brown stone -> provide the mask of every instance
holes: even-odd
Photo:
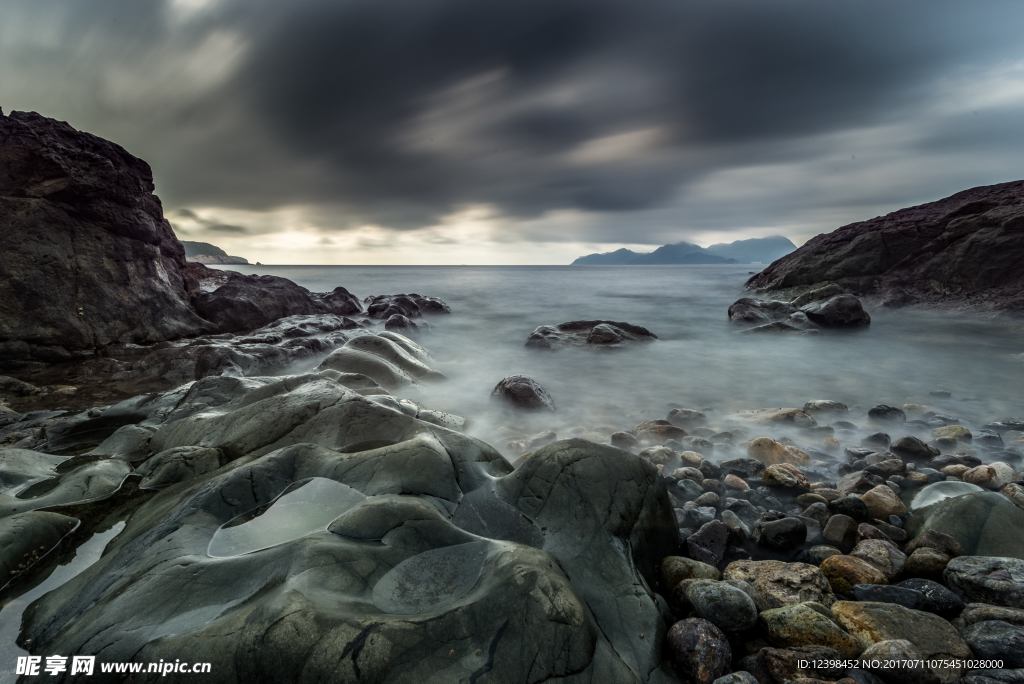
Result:
[[[840,555],[842,556],[831,556],[825,559],[820,568],[822,573],[828,581],[834,592],[848,595],[852,593],[853,586],[857,584],[888,584],[888,580],[883,572],[864,560],[851,556]]]
[[[904,568],[904,574],[908,577],[918,577],[941,582],[945,568],[952,559],[947,555],[936,549],[926,547],[922,547],[913,551],[907,558]]]
[[[878,485],[860,497],[867,506],[869,515],[875,519],[885,520],[891,515],[902,516],[906,514],[906,507],[895,492],[886,485]]]
[[[783,463],[788,463],[796,465],[810,465],[810,455],[795,447],[782,444],[770,438],[762,437],[751,441],[748,445],[748,456],[768,465],[773,465]]]
[[[768,485],[795,489],[810,490],[810,484],[807,478],[795,465],[785,463],[768,466],[762,476],[762,481]]]
[[[762,561],[753,561],[744,560],[731,562],[722,574],[725,580],[743,580],[750,583],[764,595],[769,607],[774,608],[810,601],[819,603],[829,606],[835,599],[831,587],[819,568],[805,563],[789,563],[774,560]]]

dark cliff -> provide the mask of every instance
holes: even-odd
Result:
[[[879,217],[845,226],[814,238],[792,253],[778,260],[748,281],[747,287],[757,291],[795,293],[835,283],[854,295],[875,296],[890,304],[952,305],[975,309],[1024,311],[1024,180],[966,190],[938,201],[904,209]]]

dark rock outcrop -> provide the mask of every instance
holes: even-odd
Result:
[[[755,291],[797,293],[835,283],[854,295],[879,297],[888,307],[910,304],[951,304],[976,308],[1024,311],[1024,271],[1019,267],[1024,255],[1024,180],[966,190],[939,201],[903,209],[881,217],[851,224],[814,238],[748,280],[747,287]]]
[[[155,195],[151,167],[113,143],[34,113],[14,112],[7,116],[0,116],[0,367],[15,371],[38,368],[44,364],[94,357],[98,351],[117,346],[148,345],[202,335],[252,331],[285,316],[319,314],[352,315],[362,310],[358,300],[342,287],[328,293],[312,293],[287,279],[208,269],[199,263],[187,263],[184,248],[175,236]]]
[[[314,293],[284,278],[267,275],[245,275],[232,271],[220,271],[210,278],[209,269],[190,263],[189,274],[207,278],[200,282],[216,284],[216,289],[196,293],[193,300],[196,311],[205,319],[214,323],[220,333],[251,331],[290,315],[331,314],[348,316],[362,312],[360,302],[343,287],[338,287],[330,293]]]
[[[594,348],[618,348],[636,343],[652,341],[658,339],[656,335],[645,328],[624,322],[600,320],[581,320],[563,323],[556,326],[540,326],[533,331],[525,342],[525,347],[552,350],[562,347],[575,346],[584,346]]]
[[[418,318],[425,313],[440,314],[451,313],[450,307],[441,299],[434,297],[425,297],[415,293],[411,294],[379,295],[366,297],[364,301],[367,313],[371,318],[387,319],[395,315],[402,315],[408,318]]]
[[[870,317],[856,297],[846,294],[832,294],[834,288],[823,288],[817,293],[826,294],[818,299],[813,292],[788,302],[744,297],[733,303],[728,310],[730,322],[755,326],[745,329],[743,333],[783,333],[788,332],[817,333],[819,327],[834,328],[849,328],[870,325]]]
[[[0,361],[60,361],[118,342],[151,343],[216,331],[213,325],[192,310],[184,251],[164,217],[159,199],[155,195],[151,167],[115,144],[35,113],[13,112],[8,116],[0,115],[0,276]]]

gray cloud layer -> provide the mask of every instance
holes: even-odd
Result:
[[[595,212],[595,219],[573,235],[523,234],[526,239],[660,244],[691,231],[818,225],[935,198],[969,186],[1022,178],[1022,81],[1024,6],[1018,2],[755,0],[296,0],[174,0],[166,3],[131,0],[0,2],[0,103],[6,110],[32,108],[119,142],[154,165],[160,192],[170,208],[209,205],[258,210],[285,205],[315,205],[340,229],[367,222],[405,230],[430,224],[462,204],[490,204],[511,219],[530,219],[558,209]],[[982,103],[978,112],[960,110],[974,98]],[[777,169],[749,177],[744,169]]]

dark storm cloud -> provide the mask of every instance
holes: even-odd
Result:
[[[67,110],[99,125],[106,136],[133,141],[132,150],[154,162],[162,194],[173,205],[208,204],[255,210],[302,203],[336,207],[334,226],[371,223],[403,229],[428,225],[462,204],[490,204],[508,218],[532,218],[549,211],[656,212],[730,168],[803,162],[828,173],[852,173],[852,167],[814,161],[830,154],[828,136],[915,121],[933,121],[907,149],[921,154],[958,153],[1022,140],[1013,122],[1019,108],[986,115],[995,127],[934,115],[936,87],[953,74],[1024,59],[1018,32],[1024,20],[1024,6],[1016,2],[757,0],[349,0],[134,2],[123,0],[84,0],[74,3],[39,2],[37,13],[74,29],[74,39],[20,53],[27,69],[59,64],[83,74],[98,95],[64,101]],[[890,185],[877,191],[780,197],[722,208],[729,220],[716,222],[708,207],[682,215],[598,222],[590,239],[606,241],[657,241],[686,221],[723,229],[759,220],[768,209],[782,222],[802,205],[874,206],[907,191]],[[913,200],[996,180],[1006,165],[913,187]],[[233,60],[220,81],[208,75]],[[208,226],[208,230],[245,230],[238,226]],[[213,86],[188,90],[208,77]],[[198,66],[187,56],[209,54]],[[139,120],[151,114],[151,129]]]

